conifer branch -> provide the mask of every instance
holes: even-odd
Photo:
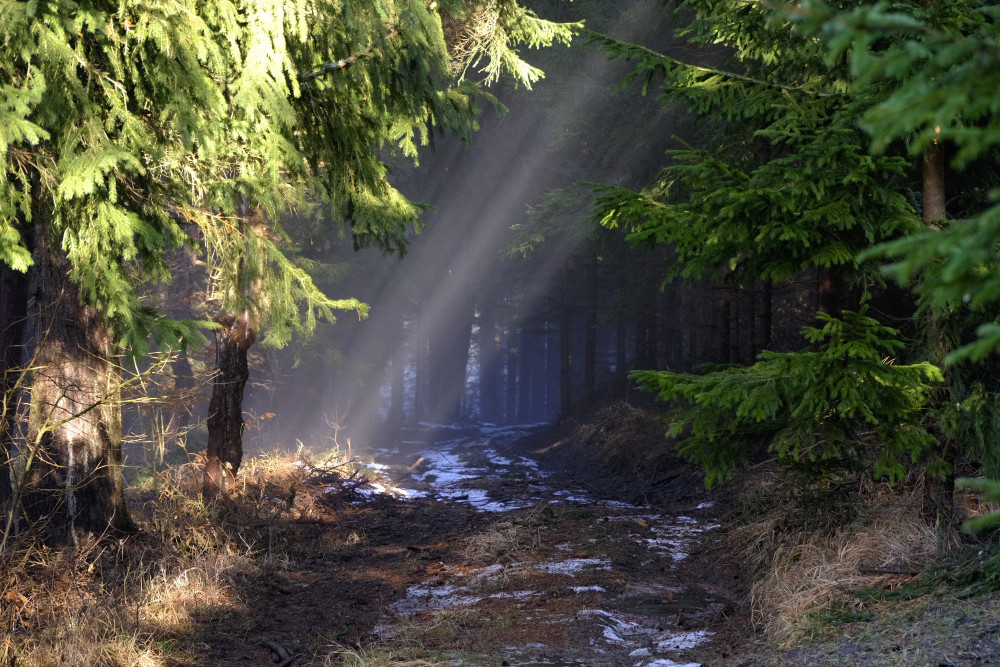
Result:
[[[308,82],[325,75],[331,72],[350,67],[357,60],[370,57],[376,50],[377,46],[373,43],[363,50],[355,53],[345,58],[335,61],[328,62],[308,73],[299,76],[299,81],[303,83]],[[387,40],[391,39],[399,34],[399,28],[393,28],[386,37]]]
[[[840,93],[821,92],[808,89],[800,86],[796,86],[767,81],[735,73],[730,71],[708,66],[690,64],[677,58],[663,54],[642,45],[621,41],[594,31],[586,31],[590,36],[591,42],[601,42],[603,47],[612,51],[619,49],[629,55],[636,54],[661,60],[692,70],[712,74],[753,84],[788,91],[801,92],[811,96],[823,98],[840,96]]]

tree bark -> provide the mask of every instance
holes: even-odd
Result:
[[[474,298],[470,294],[467,299],[453,305],[448,321],[434,323],[433,334],[429,339],[429,419],[439,423],[454,423],[462,420],[465,400],[467,368],[475,310]]]
[[[480,327],[479,334],[479,388],[480,416],[482,420],[491,423],[499,423],[503,420],[501,393],[502,370],[501,349],[502,340],[501,327],[498,321],[494,294],[487,294],[479,304]]]
[[[395,344],[393,346],[394,352],[390,361],[390,404],[387,416],[387,420],[390,426],[397,427],[403,423],[404,419],[405,383],[405,321],[402,311],[398,310],[391,314],[396,328]]]
[[[85,535],[127,534],[136,530],[126,510],[123,489],[121,439],[120,369],[114,361],[114,345],[108,324],[95,308],[81,303],[77,286],[69,280],[69,262],[59,251],[54,240],[43,235],[36,239],[35,262],[37,293],[42,325],[36,346],[32,378],[29,441],[21,456],[23,464],[21,506],[30,523],[41,528],[46,540],[58,544],[74,544]]]
[[[30,282],[27,275],[16,272],[5,265],[0,264],[0,347],[2,354],[0,373],[1,390],[0,399],[0,516],[6,517],[11,510],[12,484],[10,458],[15,438],[14,431],[18,416],[18,408],[22,382],[24,347]]]
[[[762,288],[762,295],[761,314],[759,318],[760,334],[760,350],[766,350],[770,349],[772,336],[772,316],[773,308],[772,304],[773,298],[773,285],[771,279],[764,280]]]
[[[954,500],[955,478],[954,467],[957,444],[937,427],[934,432],[937,443],[932,455],[942,459],[949,471],[942,477],[926,474],[922,511],[925,519],[937,528],[939,548],[945,549],[949,543],[957,522]],[[928,227],[933,228],[946,219],[945,164],[943,150],[939,142],[935,141],[925,151],[923,163],[923,191],[924,207],[923,218]],[[931,349],[931,361],[942,366],[944,358],[951,351],[941,316],[931,312],[928,323],[928,343]],[[954,383],[945,370],[946,389],[940,390],[950,392],[950,401],[958,403],[962,398],[956,395]]]
[[[728,362],[732,364],[739,364],[741,360],[740,350],[741,344],[740,310],[739,306],[740,286],[735,282],[729,287],[728,302],[728,325],[726,335],[728,343]]]
[[[560,419],[569,417],[572,407],[571,382],[571,367],[572,353],[570,349],[571,339],[570,329],[571,323],[570,296],[570,260],[566,259],[562,269],[560,319]]]
[[[518,380],[517,422],[522,424],[530,421],[531,406],[533,398],[531,394],[533,367],[529,344],[530,334],[526,325],[522,325],[519,331]]]
[[[598,258],[594,256],[588,259],[585,278],[586,286],[585,315],[584,376],[583,405],[589,409],[594,403],[596,386],[597,327],[598,316],[597,311],[598,265]]]
[[[505,423],[511,424],[517,421],[518,378],[520,351],[519,346],[519,334],[517,329],[510,325],[506,335],[506,366],[505,389]]]
[[[839,319],[842,314],[844,283],[839,267],[835,266],[828,267],[818,267],[818,283],[817,290],[818,310]]]
[[[249,314],[245,312],[239,316],[227,314],[216,320],[221,328],[217,331],[216,360],[216,373],[212,383],[212,392],[207,423],[208,437],[203,492],[206,499],[211,499],[232,487],[243,458],[243,443],[242,438],[244,427],[242,408],[244,389],[249,376],[247,353],[257,338]]]

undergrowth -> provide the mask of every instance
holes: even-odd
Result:
[[[972,537],[955,535],[951,551],[941,553],[937,531],[921,515],[924,491],[921,479],[914,477],[896,485],[850,476],[805,488],[786,471],[771,463],[758,466],[743,480],[740,498],[744,505],[728,537],[735,547],[742,546],[743,558],[754,574],[750,597],[753,623],[775,644],[785,649],[821,637],[842,625],[871,620],[873,608],[929,595],[944,587],[955,593],[973,588],[959,581],[964,578],[982,579],[988,558]],[[982,514],[990,509],[979,495],[960,490],[956,497],[960,512],[969,517]],[[991,588],[980,581],[979,591],[988,592]],[[971,560],[965,556],[970,550],[979,554]],[[958,547],[962,539],[968,546],[963,550]]]
[[[158,472],[155,479],[129,490],[129,507],[141,532],[129,538],[97,540],[71,550],[42,547],[34,534],[26,533],[9,540],[0,558],[0,665],[53,665],[57,664],[146,667],[183,663],[197,657],[198,647],[194,640],[198,627],[236,611],[242,611],[242,588],[249,580],[284,569],[298,546],[295,542],[290,522],[310,515],[318,502],[330,502],[323,484],[347,464],[327,459],[316,469],[288,457],[267,456],[249,460],[238,477],[240,487],[230,496],[207,506],[200,497],[200,465],[190,462]],[[340,479],[352,478],[353,473],[344,472]]]

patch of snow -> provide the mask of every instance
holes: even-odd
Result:
[[[695,509],[705,509],[710,508],[714,506],[714,502],[709,501],[711,502],[704,502],[698,505]]]
[[[539,595],[539,593],[535,591],[517,591],[515,592],[505,592],[495,593],[489,596],[491,598],[508,598],[521,599],[535,595]]]
[[[656,646],[656,651],[660,653],[675,650],[679,650],[690,649],[704,642],[712,633],[706,630],[685,632],[670,636],[670,638],[659,641]]]
[[[500,455],[499,453],[492,449],[485,449],[481,451],[488,459],[491,463],[495,465],[508,467],[514,465],[514,461]]]
[[[579,593],[591,591],[600,592],[607,592],[602,586],[593,585],[591,586],[575,586],[569,588],[575,593]]]
[[[534,565],[535,569],[539,569],[552,574],[565,574],[571,576],[587,568],[598,570],[612,570],[610,561],[606,559],[588,558],[580,558],[561,561],[548,561]]]
[[[609,500],[600,500],[595,502],[595,505],[602,507],[628,509],[638,509],[638,506],[619,501]]]
[[[605,626],[603,633],[603,636],[610,641],[615,642],[623,643],[625,640],[616,633],[614,629],[610,626]]]

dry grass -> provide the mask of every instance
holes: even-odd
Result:
[[[240,585],[250,577],[284,567],[291,544],[290,520],[311,514],[317,503],[327,502],[322,485],[309,486],[300,464],[291,459],[271,456],[250,460],[237,478],[241,485],[232,497],[208,506],[200,500],[200,468],[194,463],[169,469],[158,476],[153,490],[130,491],[131,512],[143,533],[127,540],[97,542],[64,551],[41,546],[28,534],[13,538],[0,556],[0,665],[49,665],[58,664],[153,667],[174,663],[197,654],[191,640],[199,625],[242,608]]]
[[[454,665],[454,660],[439,661],[413,657],[414,650],[406,651],[394,651],[382,648],[376,649],[352,649],[344,647],[338,647],[321,663],[323,667],[393,667],[442,667]]]
[[[460,553],[462,562],[471,565],[483,565],[510,562],[518,559],[538,544],[538,537],[535,531],[526,526],[518,525],[510,520],[495,522],[487,529],[468,538]]]
[[[862,504],[855,520],[830,530],[803,530],[799,532],[783,533],[776,529],[782,521],[774,514],[744,528],[743,533],[749,537],[748,560],[760,562],[769,553],[769,566],[764,575],[752,588],[753,620],[774,642],[787,647],[811,633],[811,620],[817,611],[843,599],[848,591],[864,587],[890,585],[931,562],[937,553],[937,538],[934,528],[920,518],[921,488],[892,489],[883,485],[876,485],[855,502]]]

